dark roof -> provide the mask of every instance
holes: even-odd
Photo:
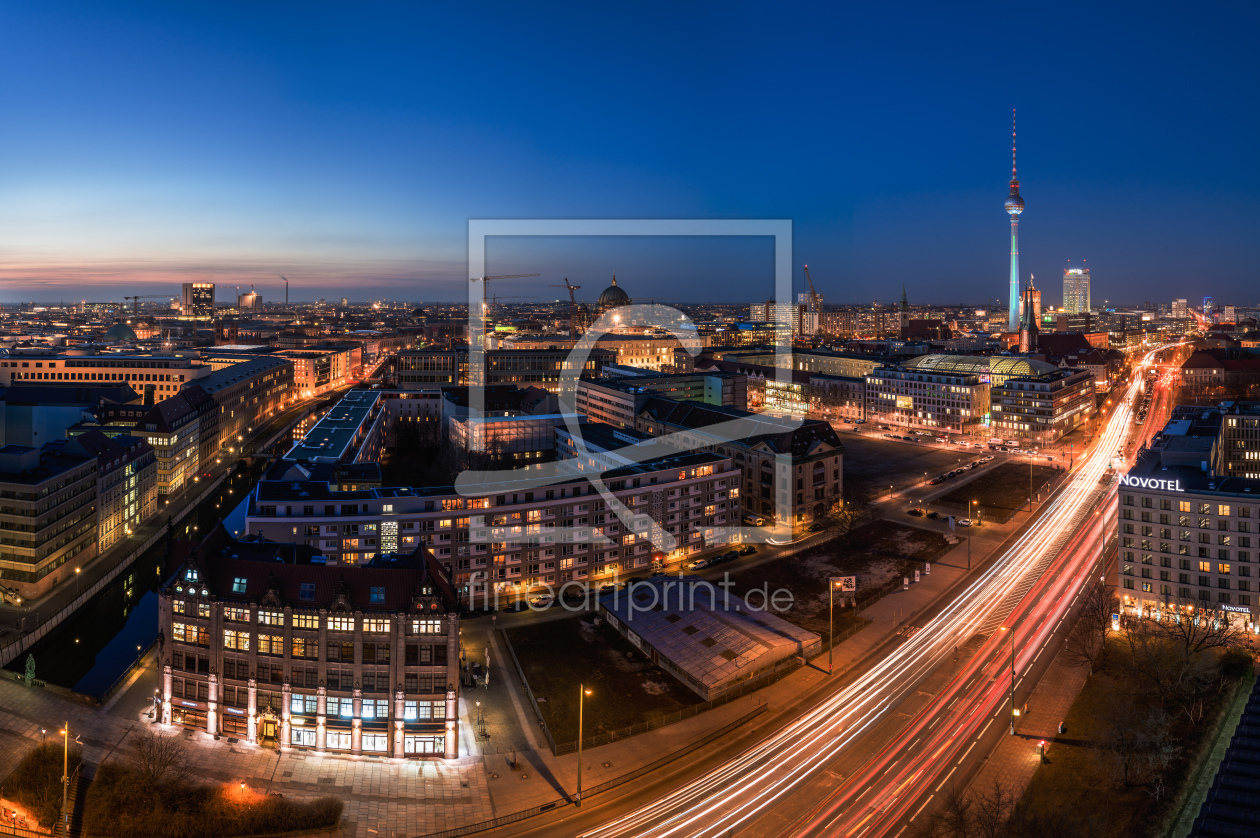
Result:
[[[1222,365],[1222,361],[1209,352],[1199,351],[1193,353],[1182,365],[1181,369],[1207,369],[1220,368]]]
[[[32,384],[20,383],[6,388],[0,398],[9,405],[94,405],[104,401],[123,404],[137,401],[140,397],[131,386],[124,384],[103,384],[99,386],[87,386],[73,383],[59,384]]]
[[[721,406],[691,401],[678,401],[660,396],[650,397],[640,412],[666,424],[694,429],[742,418],[754,419],[766,431],[748,435],[740,441],[751,446],[764,444],[775,454],[789,454],[794,457],[808,456],[820,442],[837,451],[843,451],[842,443],[829,423],[818,420],[805,420],[794,430],[778,419],[731,406]]]
[[[270,466],[263,479],[265,481],[307,481],[327,483],[336,482],[380,483],[382,479],[380,465],[374,462],[356,463],[340,463],[312,462],[305,460],[279,459]]]
[[[366,565],[322,564],[316,550],[305,545],[236,539],[228,535],[221,521],[187,558],[175,578],[182,579],[185,568],[196,568],[210,593],[219,599],[256,603],[267,601],[279,606],[336,609],[340,604],[351,610],[386,612],[409,612],[425,584],[432,585],[445,610],[456,610],[458,601],[445,571],[424,545],[418,545],[414,553],[377,559]],[[371,596],[373,587],[384,589],[384,601],[374,603]],[[303,585],[314,585],[313,595],[307,599],[302,597]],[[237,578],[246,580],[244,592],[233,591]]]

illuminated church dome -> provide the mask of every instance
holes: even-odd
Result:
[[[600,294],[597,301],[597,312],[602,313],[612,308],[630,305],[632,301],[628,294],[622,289],[618,285],[614,274],[611,285]]]
[[[121,342],[136,342],[138,338],[134,330],[128,325],[122,322],[118,322],[113,325],[107,330],[103,336],[104,341]]]

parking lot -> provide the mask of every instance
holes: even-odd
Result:
[[[865,492],[876,499],[887,493],[890,485],[900,490],[923,482],[925,473],[930,477],[952,469],[975,458],[980,453],[976,449],[950,448],[885,439],[879,436],[867,434],[858,435],[851,432],[841,432],[841,440],[845,446],[843,463],[846,494],[851,490]]]

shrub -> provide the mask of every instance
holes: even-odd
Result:
[[[344,803],[336,798],[326,797],[307,803],[293,801],[278,795],[264,795],[252,790],[238,791],[236,786],[201,784],[180,778],[151,783],[141,768],[111,762],[101,766],[88,793],[84,823],[86,833],[98,836],[127,836],[131,838],[212,838],[216,836],[259,835],[316,829],[337,824],[341,818]]]
[[[42,826],[50,828],[57,822],[61,810],[64,745],[59,742],[45,742],[27,754],[12,773],[0,785],[0,796],[13,800],[30,810]],[[71,776],[81,762],[82,749],[74,746],[69,752],[68,763]]]

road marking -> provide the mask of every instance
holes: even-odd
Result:
[[[928,730],[930,730],[935,727],[936,727],[936,723],[940,721],[942,717],[938,716],[932,720],[932,724],[928,725]]]
[[[922,811],[934,796],[934,795],[929,796],[910,819],[911,823],[916,817]],[[900,835],[900,831],[896,834]],[[903,829],[904,832],[904,826]]]
[[[863,796],[869,791],[871,790],[872,786],[868,786],[866,789],[855,798],[855,802]]]
[[[886,774],[899,762],[901,757],[899,757],[891,763],[889,765],[882,774]]]
[[[1040,655],[1045,649],[1046,647],[1043,645],[1039,650],[1036,656],[1034,657],[1033,662],[1034,663],[1036,662]]]
[[[934,791],[934,793],[939,791],[952,775],[958,766],[956,765],[951,768]]]
[[[918,737],[914,742],[909,745],[907,749],[912,748],[920,741],[921,737]]]
[[[968,748],[960,758],[957,764],[960,765],[961,763],[975,746],[979,740],[977,740],[972,742]]]

